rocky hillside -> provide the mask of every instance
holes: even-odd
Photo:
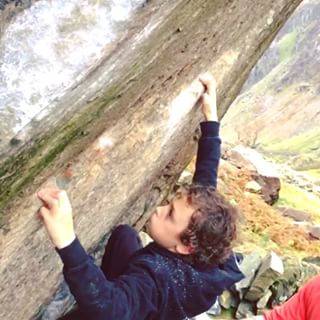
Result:
[[[297,11],[281,31],[271,46],[256,66],[244,87],[242,93],[237,99],[224,118],[222,134],[225,139],[232,143],[241,143],[257,149],[276,160],[287,164],[297,170],[304,171],[320,179],[320,75],[320,26],[319,22],[320,16],[320,0],[304,1]]]
[[[316,210],[304,211],[299,209],[299,201],[308,202],[315,208],[320,208],[320,199],[301,189],[293,184],[283,183],[285,175],[290,176],[290,172],[267,161],[253,149],[238,146],[234,148],[227,144],[223,148],[222,158],[219,169],[218,190],[240,211],[239,228],[239,237],[235,247],[235,252],[241,253],[244,258],[240,265],[247,278],[236,284],[236,290],[225,291],[219,299],[219,304],[215,304],[207,313],[195,318],[197,320],[222,319],[242,319],[284,302],[308,279],[320,271],[315,264],[319,264],[320,248],[320,218]],[[194,168],[194,161],[188,167],[189,172],[184,172],[181,182],[190,182]],[[278,206],[272,205],[277,201]],[[288,192],[288,184],[291,188]]]
[[[271,250],[282,256],[305,258],[311,256],[320,256],[320,235],[315,232],[320,224],[320,217],[314,209],[304,212],[297,207],[298,198],[302,201],[313,203],[314,208],[320,208],[320,199],[311,196],[297,187],[296,192],[283,192],[287,187],[283,180],[283,173],[271,163],[258,155],[256,151],[248,148],[238,147],[233,148],[229,144],[224,144],[219,170],[218,183],[218,191],[226,197],[232,205],[236,206],[240,213],[239,228],[240,226],[239,238],[237,242],[237,250],[243,253],[249,253],[257,249],[264,254]],[[179,180],[187,183],[191,182],[192,173],[194,170],[195,158]],[[295,212],[285,212],[284,207],[296,207]]]

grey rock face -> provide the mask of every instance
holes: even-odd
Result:
[[[299,210],[297,210],[292,208],[284,207],[278,207],[277,209],[285,216],[289,217],[296,221],[310,221],[310,214],[309,214],[306,212]]]
[[[312,225],[314,226],[310,226],[309,229],[309,233],[313,238],[320,239],[320,225]]]
[[[246,255],[240,265],[240,269],[245,276],[245,278],[240,281],[236,284],[236,289],[239,291],[241,299],[246,289],[249,288],[250,285],[254,278],[256,273],[260,266],[262,261],[262,258],[258,252],[254,252],[249,255]]]
[[[283,260],[284,267],[284,271],[274,282],[270,288],[272,292],[272,298],[269,302],[269,306],[274,306],[282,303],[290,298],[297,290],[301,282],[300,283],[302,273],[301,268],[301,264],[299,260],[291,258],[289,260],[288,258]]]
[[[256,193],[258,194],[262,192],[262,188],[260,184],[259,184],[255,181],[251,180],[253,181],[250,181],[246,184],[245,189],[246,190],[252,193]]]
[[[320,258],[319,256],[317,257],[307,257],[302,260],[307,263],[311,263],[316,265],[320,267]]]
[[[252,301],[257,301],[262,298],[262,297],[278,277],[284,273],[284,268],[283,263],[280,257],[273,252],[271,252],[268,256],[264,258],[259,269],[257,274],[254,279],[248,291],[245,295],[245,299]]]
[[[235,166],[240,169],[241,168],[248,170],[246,171],[251,171],[252,173],[256,172],[256,168],[252,162],[242,155],[240,151],[233,149],[229,146],[224,145],[226,146],[222,149],[222,158],[229,161],[230,162]]]
[[[272,291],[271,290],[267,290],[267,291],[258,301],[256,305],[258,309],[262,309],[266,308],[267,304],[269,300],[272,295]]]
[[[300,277],[299,285],[301,285],[308,281],[311,278],[320,274],[320,268],[318,265],[311,263],[302,262],[301,265],[301,279]]]
[[[215,316],[219,316],[221,314],[222,310],[218,299],[216,301],[210,308],[207,312],[207,314]]]
[[[231,307],[235,307],[237,306],[237,302],[235,297],[230,291],[226,290],[225,290],[219,298],[218,300],[221,307],[222,307],[225,309],[230,309]]]
[[[262,196],[266,203],[270,205],[274,204],[279,198],[279,193],[281,186],[280,179],[277,177],[270,177],[261,175],[259,176],[254,176],[254,177],[259,184],[260,184],[262,188],[261,187]]]
[[[247,301],[244,301],[243,299],[239,305],[236,312],[236,319],[241,319],[251,317],[255,315],[254,307],[252,303]]]
[[[25,2],[27,1],[19,0],[0,0],[0,10],[4,10],[6,6],[6,5],[10,4],[14,4],[15,6],[20,5],[21,5]],[[30,2],[29,0],[28,2]]]

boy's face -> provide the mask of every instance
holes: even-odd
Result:
[[[153,240],[163,247],[173,252],[183,254],[190,254],[189,248],[182,243],[180,239],[181,233],[188,227],[191,217],[195,210],[188,202],[186,194],[183,190],[179,190],[176,194],[174,198],[170,201],[168,205],[157,207],[155,212],[151,216],[147,224],[147,232]]]

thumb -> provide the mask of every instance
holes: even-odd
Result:
[[[47,220],[48,219],[50,215],[50,211],[45,207],[41,207],[38,212],[39,218],[43,220]]]

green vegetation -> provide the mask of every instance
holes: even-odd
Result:
[[[319,179],[320,179],[320,169],[310,169],[312,170],[302,171],[305,173],[314,178]]]
[[[211,316],[211,319],[214,320],[223,320],[234,319],[233,314],[234,316],[235,311],[234,308],[232,308],[228,310],[222,310],[222,311],[221,315],[217,316]]]
[[[24,150],[18,155],[12,156],[5,161],[0,169],[0,228],[4,228],[5,222],[4,218],[5,214],[5,207],[10,199],[11,199],[21,191],[24,186],[33,181],[34,177],[40,173],[45,168],[64,150],[67,145],[77,139],[79,145],[79,140],[85,136],[83,133],[95,119],[99,119],[103,110],[112,102],[119,97],[118,92],[118,87],[112,85],[103,97],[99,101],[95,101],[78,117],[73,118],[67,123],[55,128],[50,132],[44,136],[34,141],[34,144],[28,149]]]
[[[308,153],[313,150],[316,150],[320,148],[320,128],[314,128],[314,129],[307,131],[288,139],[283,139],[280,141],[270,141],[267,146],[264,143],[264,148],[268,151],[288,153]]]
[[[264,138],[260,140],[260,145],[259,147],[262,152],[266,154],[275,161],[281,163],[287,163],[292,167],[297,170],[303,171],[307,170],[316,169],[319,167],[320,134],[320,128],[314,128],[310,130],[294,136],[290,138],[281,140],[277,139],[273,140],[268,140],[264,136]],[[310,173],[316,174],[318,171],[318,178],[319,176],[319,170]]]
[[[289,33],[282,37],[281,41],[280,39],[278,46],[279,44],[280,61],[283,62],[281,61],[287,60],[291,58],[294,52],[294,50],[297,38],[298,32],[299,31],[295,30],[290,33]]]
[[[276,204],[278,206],[285,206],[297,209],[298,210],[305,211],[309,212],[312,216],[314,222],[320,223],[320,215],[318,214],[320,206],[320,199],[314,195],[307,192],[296,186],[287,183],[282,181],[281,184],[281,188],[280,192],[279,199]]]

